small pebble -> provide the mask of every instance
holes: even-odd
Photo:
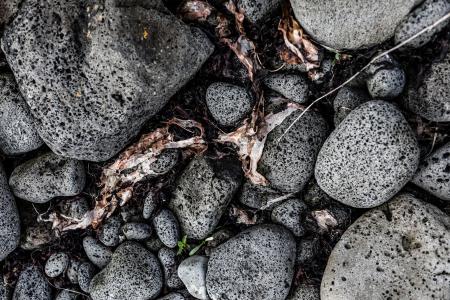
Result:
[[[173,248],[177,246],[177,243],[180,238],[180,234],[179,225],[177,220],[174,214],[168,209],[163,209],[153,218],[153,225],[155,229],[157,235],[163,244],[169,248]]]
[[[146,197],[144,200],[143,213],[144,220],[145,219],[149,219],[157,207],[158,206],[158,202],[155,194],[150,192]]]
[[[178,268],[178,275],[181,280],[184,284],[191,295],[198,299],[205,300],[209,299],[207,292],[206,285],[206,275],[208,263],[208,258],[203,256],[196,255],[188,258],[182,261]]]
[[[183,295],[178,293],[173,292],[157,299],[158,300],[187,300]]]
[[[308,86],[307,82],[303,77],[299,75],[283,74],[273,74],[264,79],[264,84],[269,88],[277,92],[287,98],[293,101],[301,104],[307,102],[308,90]]]
[[[62,290],[57,296],[55,299],[56,300],[76,300],[78,296],[78,294],[71,292],[67,290]]]
[[[100,229],[99,234],[99,239],[105,246],[114,247],[118,245],[120,241],[120,233],[122,224],[121,223],[120,216],[116,215],[107,219],[106,221]]]
[[[52,278],[56,277],[62,274],[67,269],[70,260],[68,255],[63,252],[59,252],[57,253],[52,254],[46,262],[45,267],[45,271],[46,275]]]
[[[72,284],[78,284],[78,270],[81,263],[80,261],[73,259],[71,259],[69,265],[67,269],[67,276],[69,280]]]
[[[83,247],[85,251],[87,256],[91,262],[101,269],[105,267],[110,261],[112,256],[112,251],[107,247],[102,244],[94,238],[90,236],[86,236],[83,240]]]
[[[90,287],[90,283],[92,279],[95,275],[96,271],[95,267],[92,263],[88,262],[84,262],[79,266],[78,271],[77,277],[78,279],[78,283],[82,291],[89,293]]]
[[[51,300],[51,287],[42,272],[35,266],[26,266],[21,272],[17,281],[13,295],[13,300]]]
[[[297,237],[303,236],[305,232],[305,229],[302,222],[305,219],[301,216],[307,211],[307,206],[299,199],[293,198],[295,199],[290,199],[276,206],[272,211],[271,218],[273,222],[284,226],[290,230]]]
[[[161,263],[164,275],[165,281],[166,286],[171,289],[178,289],[184,287],[183,283],[178,276],[177,272],[176,255],[175,250],[166,247],[162,247],[158,253],[158,257]]]
[[[127,239],[130,240],[143,240],[148,239],[151,235],[151,229],[150,225],[143,223],[136,223],[132,222],[134,223],[129,223],[125,224],[122,228],[122,231]]]

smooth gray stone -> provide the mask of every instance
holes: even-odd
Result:
[[[46,262],[45,267],[45,274],[49,277],[53,278],[59,276],[64,273],[68,266],[70,261],[69,257],[66,253],[62,252],[58,252],[51,255]]]
[[[22,271],[19,276],[14,292],[12,300],[50,300],[52,299],[51,292],[52,294],[51,288],[45,277],[39,269],[35,266],[26,266]]]
[[[207,300],[209,299],[207,292],[206,283],[206,276],[208,264],[208,258],[204,256],[195,255],[188,258],[182,261],[179,266],[177,272],[179,277],[191,295],[195,297],[196,299]]]
[[[83,247],[87,256],[92,263],[101,269],[103,268],[111,261],[112,253],[111,249],[110,249],[101,243],[96,239],[90,236],[86,236],[83,240]]]
[[[269,88],[275,91],[290,100],[301,104],[307,102],[308,90],[308,84],[305,78],[299,75],[289,74],[275,73],[270,75],[263,80],[264,84]]]
[[[180,239],[180,231],[178,221],[173,213],[168,209],[163,209],[157,213],[153,220],[153,226],[155,230],[157,235],[162,243],[166,246],[170,248],[176,248],[177,244]]]
[[[114,247],[118,245],[120,241],[120,234],[122,225],[119,215],[114,215],[116,216],[112,216],[105,221],[103,225],[100,229],[99,236],[99,240],[105,245],[110,247]]]
[[[90,262],[84,262],[79,265],[77,273],[77,279],[81,290],[87,293],[90,293],[90,285],[92,280],[96,273],[96,270],[94,265]]]
[[[158,252],[158,257],[161,263],[165,281],[165,285],[170,289],[179,289],[184,287],[183,283],[178,276],[177,271],[177,265],[176,258],[177,254],[175,250],[166,247],[162,247]]]
[[[289,199],[278,205],[273,209],[271,215],[271,219],[274,223],[282,225],[290,230],[296,237],[302,237],[305,233],[305,229],[303,225],[305,219],[304,215],[308,209],[306,205],[301,200],[297,198],[292,198],[294,199]]]
[[[145,223],[129,222],[131,223],[127,223],[122,227],[122,231],[127,239],[130,240],[143,240],[147,239],[151,236],[152,232],[151,226]]]

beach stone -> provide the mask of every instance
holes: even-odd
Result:
[[[0,162],[0,261],[2,261],[12,252],[16,249],[20,242],[20,219],[18,210],[16,204],[15,200],[9,188],[5,172],[2,164]]]
[[[74,196],[82,192],[85,184],[86,176],[84,166],[82,162],[72,159],[65,158],[50,152],[26,162],[16,167],[12,173],[9,182],[14,195],[25,200],[35,203],[45,203],[58,196]]]
[[[110,247],[114,247],[118,245],[120,241],[120,234],[122,225],[121,222],[120,218],[118,215],[114,215],[107,219],[104,223],[99,232],[99,240],[106,246]]]
[[[7,155],[16,155],[32,151],[42,146],[44,143],[40,137],[35,127],[35,121],[31,114],[27,105],[23,99],[18,88],[13,75],[8,73],[9,74],[0,74],[0,149]]]
[[[312,176],[314,171],[314,166],[317,154],[326,138],[327,137],[328,129],[326,122],[320,114],[311,110],[307,111],[284,136],[280,141],[280,138],[294,120],[301,114],[302,110],[298,110],[285,119],[282,123],[269,133],[265,145],[262,156],[259,162],[258,170],[270,183],[270,187],[286,193],[298,192],[302,190]]]
[[[11,17],[17,12],[19,4],[20,4],[21,0],[9,0],[5,1],[0,2],[0,11],[2,12],[0,15],[0,26],[1,26],[8,22]]]
[[[238,9],[242,9],[246,17],[250,22],[255,23],[261,23],[275,11],[281,7],[281,0],[242,0],[238,2]]]
[[[79,265],[77,273],[77,279],[79,286],[81,290],[87,293],[90,293],[90,285],[92,280],[96,273],[96,270],[94,265],[90,262],[84,262]]]
[[[447,0],[426,0],[419,6],[412,11],[397,27],[395,33],[395,44],[399,44],[416,34],[425,28],[433,24],[445,15],[450,12],[450,2]],[[450,22],[446,20],[431,30],[424,33],[406,44],[406,48],[419,48],[431,41],[435,35],[437,33],[447,26],[446,25]]]
[[[108,300],[131,299],[143,300],[156,298],[159,294],[162,288],[163,282],[163,276],[160,265],[157,258],[150,252],[140,245],[134,242],[124,242],[118,247],[114,253],[110,264],[92,279],[90,287],[92,300]]]
[[[36,300],[52,300],[51,292],[51,288],[45,277],[39,269],[35,266],[26,266],[21,272],[14,291],[13,295],[12,300],[27,300],[31,299]]]
[[[409,125],[399,110],[393,105],[384,101],[370,101],[361,105],[349,114],[329,136],[319,153],[315,169],[315,177],[320,187],[329,195],[340,202],[353,207],[365,208],[378,206],[393,197],[413,176],[418,166],[420,153],[417,141]]]
[[[166,246],[170,248],[175,248],[180,237],[180,233],[178,221],[174,215],[170,210],[166,209],[162,209],[153,219],[153,225],[155,229],[157,235],[162,243]]]
[[[82,263],[78,260],[73,258],[71,258],[67,270],[66,275],[67,273],[67,277],[72,284],[78,284],[78,270],[81,264]]]
[[[239,201],[243,204],[252,208],[259,209],[263,208],[263,207],[267,206],[268,202],[271,200],[281,197],[283,194],[273,189],[268,186],[259,185],[251,183],[248,179],[243,185],[239,197]]]
[[[350,87],[342,87],[338,92],[333,102],[333,107],[335,112],[334,117],[334,123],[336,127],[350,112],[361,104],[371,99],[362,91],[358,89]]]
[[[158,300],[187,300],[183,295],[175,292],[173,292],[157,299]]]
[[[177,265],[176,258],[177,254],[175,250],[166,247],[162,247],[158,252],[158,257],[161,263],[164,275],[165,285],[170,289],[178,289],[183,288],[183,283],[178,276],[177,271]]]
[[[406,81],[406,77],[404,72],[401,68],[393,66],[395,67],[382,68],[378,70],[372,75],[368,78],[367,83],[367,87],[370,94],[374,99],[392,99],[398,97],[403,91]]]
[[[304,215],[307,211],[307,207],[300,199],[295,198],[289,199],[282,203],[278,205],[272,210],[271,216],[272,222],[282,225],[290,230],[296,237],[300,237],[304,235],[305,231],[303,224],[304,219]]]
[[[10,300],[12,295],[11,290],[5,283],[1,282],[0,283],[0,300]]]
[[[179,177],[170,204],[170,208],[176,215],[183,233],[190,238],[197,239],[204,239],[213,232],[226,208],[241,184],[242,180],[242,171],[240,166],[236,161],[227,159],[212,159],[204,157],[198,157],[193,159]]]
[[[56,204],[56,205],[61,213],[62,214],[68,217],[76,219],[82,219],[84,215],[88,212],[90,208],[89,204],[87,200],[84,196],[75,196],[77,197],[66,198],[68,199],[63,199]]]
[[[307,102],[308,90],[308,84],[305,78],[299,75],[289,74],[278,73],[270,75],[263,80],[264,84],[269,88],[275,91],[285,97],[293,101],[301,104]]]
[[[245,88],[238,86],[222,82],[216,82],[209,86],[206,93],[206,103],[209,111],[214,119],[222,126],[235,126],[240,124],[242,120],[250,114],[252,110],[252,99],[250,94]]]
[[[71,292],[67,290],[63,290],[56,296],[55,300],[76,300],[78,298],[78,294]]]
[[[224,300],[284,300],[288,295],[294,272],[295,241],[291,233],[286,229],[278,225],[258,225],[245,230],[216,248],[209,260],[207,274],[207,291],[211,299]]]
[[[450,280],[449,276],[444,275],[450,267],[450,230],[450,218],[437,208],[416,198],[412,195],[402,194],[394,198],[387,206],[373,209],[365,213],[350,226],[335,246],[330,256],[322,279],[321,290],[321,300],[349,299],[448,299],[450,295],[449,284]]]
[[[206,287],[206,276],[208,264],[208,258],[204,256],[195,255],[190,257],[186,259],[181,262],[178,268],[178,275],[181,280],[184,284],[191,295],[197,299],[205,300],[209,299]]]
[[[127,223],[122,227],[122,231],[127,239],[130,240],[144,240],[150,237],[152,232],[151,226],[145,223],[129,222],[131,223]]]
[[[320,287],[318,286],[312,285],[300,284],[295,290],[294,294],[287,299],[288,300],[320,300]]]
[[[102,244],[96,239],[90,236],[86,236],[83,240],[83,247],[86,254],[90,261],[95,265],[101,269],[105,267],[110,261],[112,256],[112,252],[109,248]]]
[[[336,49],[352,49],[367,48],[385,41],[391,38],[394,34],[396,27],[415,5],[419,4],[423,0],[385,0],[375,1],[341,0],[325,1],[317,0],[290,0],[295,15],[300,24],[314,40],[329,47]]]
[[[143,218],[146,219],[150,219],[150,218],[158,206],[158,202],[156,198],[156,195],[151,192],[146,196],[145,200],[144,198],[143,214]]]
[[[52,254],[46,262],[45,267],[45,274],[49,277],[53,278],[59,276],[64,273],[68,266],[70,261],[69,257],[66,253],[62,252],[59,252]]]
[[[450,143],[447,143],[435,151],[419,165],[418,169],[412,180],[413,183],[432,194],[441,199],[444,200],[450,201]]]
[[[213,51],[213,45],[201,31],[184,24],[164,8],[161,1],[107,1],[99,5],[90,1],[69,0],[62,2],[58,0],[45,1],[37,0],[26,0],[21,7],[16,18],[7,26],[3,35],[1,46],[14,73],[24,97],[36,121],[39,134],[52,151],[60,155],[82,160],[104,161],[116,154],[135,136],[146,121],[161,110],[168,101],[196,72]]]

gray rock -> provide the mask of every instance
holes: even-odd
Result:
[[[67,274],[67,277],[72,284],[78,284],[78,270],[81,264],[82,263],[78,260],[72,258],[71,260],[70,258],[70,262],[68,266],[66,274]]]
[[[1,163],[0,164],[0,261],[2,261],[19,245],[20,239],[20,219],[18,210],[16,204],[15,200],[9,188],[5,172]]]
[[[12,300],[27,300],[31,299],[36,300],[52,300],[51,292],[51,288],[45,277],[39,269],[35,266],[27,266],[21,272],[14,291]]]
[[[131,222],[133,223],[128,223],[126,224],[122,227],[122,231],[127,239],[130,240],[144,240],[150,237],[152,232],[150,225],[149,225],[145,223],[141,223]]]
[[[5,283],[1,282],[0,283],[0,300],[10,300],[12,295],[11,290]]]
[[[149,175],[149,177],[154,177],[166,174],[167,173],[174,168],[177,163],[178,163],[180,156],[180,152],[176,149],[165,149],[167,150],[163,150],[156,160],[150,165],[151,171],[154,173]]]
[[[246,17],[250,22],[255,23],[261,23],[275,11],[281,6],[281,0],[242,0],[238,2],[238,8],[243,10]]]
[[[58,205],[56,205],[61,213],[62,214],[71,218],[78,219],[82,219],[85,214],[89,211],[90,207],[85,197],[81,196],[71,198],[63,199],[56,204]]]
[[[300,103],[304,103],[307,101],[308,89],[308,84],[306,80],[302,76],[298,75],[286,74],[273,74],[265,78],[263,82],[269,88],[277,92],[287,98],[295,102]]]
[[[28,161],[15,168],[10,177],[9,183],[14,194],[18,197],[31,202],[38,203],[44,203],[50,201],[52,198],[60,196],[73,196],[79,194],[83,189],[85,184],[86,178],[84,166],[82,162],[62,157],[51,152]]]
[[[182,230],[189,238],[198,239],[204,239],[214,230],[226,208],[237,190],[240,186],[242,179],[242,173],[240,165],[236,162],[231,160],[215,160],[203,157],[194,158],[180,176],[176,185],[170,204],[170,208],[176,215]]]
[[[313,174],[316,157],[321,147],[327,136],[328,127],[322,116],[311,110],[306,112],[284,136],[280,141],[279,139],[293,121],[301,114],[301,110],[293,113],[268,135],[261,159],[259,163],[258,169],[269,181],[272,187],[283,192],[298,192],[302,190]]]
[[[325,142],[318,156],[315,171],[315,175],[318,185],[331,197],[349,206],[366,208],[377,206],[387,201],[397,193],[412,177],[418,166],[419,160],[419,148],[415,137],[409,125],[399,110],[392,104],[382,101],[370,101],[363,104],[349,114],[331,134]]]
[[[157,253],[160,249],[164,247],[164,245],[160,240],[158,237],[153,237],[145,241],[145,244],[148,249],[153,252]]]
[[[143,213],[144,220],[145,219],[149,219],[158,206],[158,202],[156,198],[156,195],[150,192],[146,197],[144,200]]]
[[[307,207],[300,199],[295,198],[289,199],[282,203],[278,205],[273,209],[271,214],[271,218],[273,222],[284,226],[290,230],[296,237],[300,237],[304,235],[305,229],[303,225],[304,217],[303,215],[306,213]]]
[[[413,183],[439,198],[450,201],[450,142],[435,151],[419,165],[418,169],[412,180]]]
[[[417,90],[414,85],[411,86],[407,97],[402,97],[403,104],[411,111],[431,121],[440,122],[450,122],[450,95],[450,51],[446,56],[443,61],[434,63],[431,66],[429,70],[427,70],[423,76],[424,79],[418,83],[419,86]]]
[[[363,91],[350,87],[342,87],[338,92],[333,102],[333,107],[335,112],[334,119],[334,123],[336,127],[350,112],[361,104],[371,99]]]
[[[222,82],[216,82],[209,86],[206,93],[206,103],[209,111],[215,120],[222,126],[234,126],[239,125],[244,118],[252,112],[252,98],[246,89],[242,87]]]
[[[90,261],[95,265],[101,269],[105,267],[110,261],[112,256],[112,251],[107,247],[101,243],[96,239],[90,236],[86,236],[83,240],[83,247],[86,254]]]
[[[398,44],[406,40],[419,32],[425,28],[433,24],[446,14],[450,12],[450,2],[447,0],[426,0],[418,7],[413,10],[397,27],[395,31],[395,44]],[[450,22],[446,20],[431,30],[422,34],[410,42],[406,44],[407,47],[412,48],[417,48],[421,47],[433,39],[434,35],[443,29]]]
[[[63,290],[56,296],[55,300],[76,300],[78,296],[78,294],[71,292],[67,290]]]
[[[62,252],[58,252],[51,255],[46,262],[45,267],[45,274],[49,277],[53,278],[59,276],[64,273],[68,266],[70,261],[69,257],[66,253]]]
[[[122,225],[121,223],[120,216],[119,218],[118,214],[107,219],[104,223],[99,232],[99,240],[105,245],[110,247],[114,247],[118,245],[120,241],[120,233]]]
[[[177,271],[176,254],[175,250],[166,247],[162,247],[158,252],[158,257],[161,263],[164,275],[165,281],[165,285],[170,289],[179,289],[183,287],[183,283],[178,276]]]
[[[178,221],[174,215],[170,210],[166,209],[162,209],[153,219],[153,225],[157,235],[162,243],[169,248],[173,248],[177,246],[177,243],[180,238],[180,233]]]
[[[178,293],[173,292],[157,299],[158,300],[187,300],[184,296]]]
[[[243,185],[239,197],[239,201],[243,204],[256,209],[260,209],[263,207],[267,206],[268,202],[271,200],[281,197],[282,195],[281,193],[267,186],[257,185],[251,183],[250,181],[246,181]]]
[[[182,261],[178,268],[178,275],[181,280],[184,284],[191,295],[198,299],[205,300],[209,299],[206,287],[206,276],[208,264],[208,258],[203,256],[192,256]]]
[[[375,72],[368,77],[367,82],[367,87],[370,94],[374,99],[390,99],[398,97],[403,91],[405,86],[406,80],[405,74],[403,70],[399,67],[394,65],[384,67],[380,68]]]
[[[249,228],[217,247],[210,257],[207,274],[207,292],[212,299],[223,300],[252,300],[256,299],[263,300],[284,300],[288,295],[294,271],[295,247],[295,240],[289,231],[278,225],[260,225]]]
[[[77,277],[78,283],[82,291],[87,292],[85,293],[90,293],[90,285],[92,280],[96,273],[96,271],[95,267],[92,263],[88,262],[85,262],[80,264],[78,268]]]
[[[31,114],[27,105],[22,97],[12,74],[0,74],[0,147],[3,152],[8,155],[15,155],[25,153],[37,149],[43,145],[43,141],[39,136],[35,127],[35,122]]]
[[[321,284],[321,300],[354,299],[450,299],[449,281],[449,276],[444,275],[450,267],[450,230],[450,218],[437,208],[410,195],[399,195],[385,207],[376,208],[364,214],[349,227],[336,245],[331,254]]]
[[[192,77],[213,50],[213,46],[201,31],[187,26],[163,8],[160,0],[150,1],[151,6],[141,1],[106,1],[102,6],[86,1],[70,0],[63,3],[56,0],[46,1],[28,0],[23,3],[17,17],[5,30],[2,40],[2,48],[13,71],[33,115],[36,119],[40,136],[55,153],[81,160],[104,161],[120,151],[139,131],[144,122],[154,115],[166,104],[170,97]]]
[[[314,258],[317,254],[319,250],[319,244],[317,239],[315,238],[303,238],[297,243],[296,262],[297,264],[301,265],[306,263]]]
[[[2,12],[0,15],[0,26],[8,22],[11,17],[17,12],[19,4],[20,4],[21,0],[8,0],[6,1],[2,1],[0,4],[0,9]]]
[[[114,253],[110,264],[102,271],[94,277],[91,283],[91,297],[95,300],[137,299],[138,300],[153,299],[160,293],[163,283],[163,276],[160,265],[156,257],[142,246],[134,242],[124,242],[118,247]]]
[[[320,300],[320,287],[313,285],[300,284],[296,289],[293,295],[288,298],[287,300]]]

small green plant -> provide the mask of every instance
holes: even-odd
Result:
[[[189,252],[189,256],[192,256],[196,254],[201,248],[202,247],[206,244],[206,242],[213,240],[213,237],[209,237],[205,239],[199,244],[195,247]]]
[[[184,252],[190,249],[190,246],[187,241],[187,235],[184,235],[180,241],[179,240],[177,244],[178,248],[177,255],[181,255]]]

